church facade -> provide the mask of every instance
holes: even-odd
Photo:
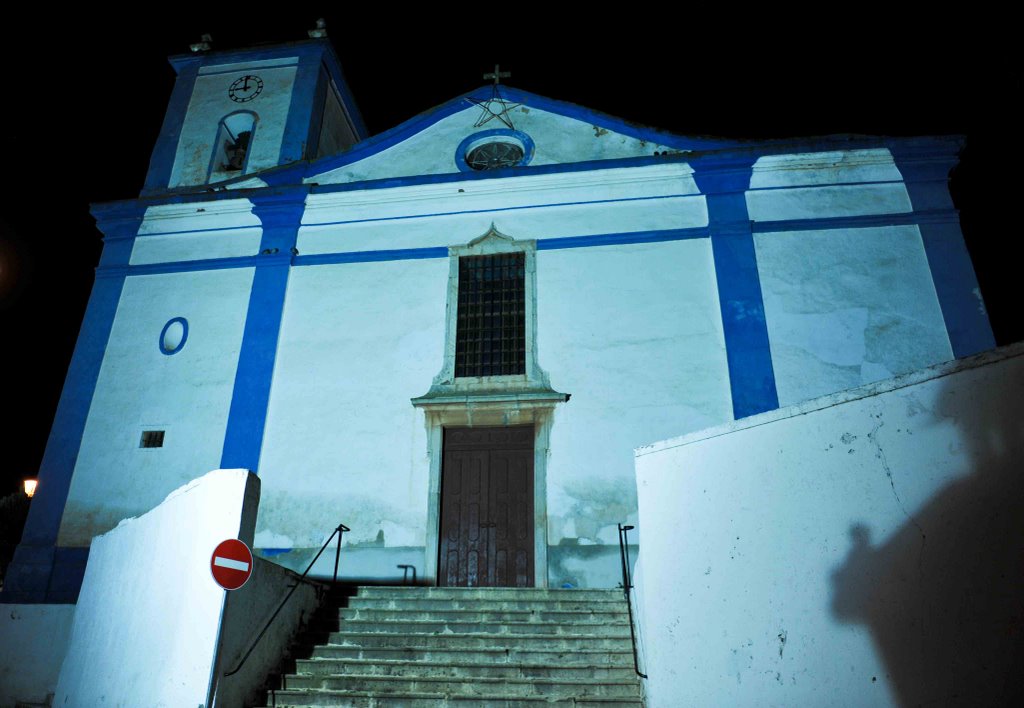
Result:
[[[632,450],[642,445],[989,349],[995,345],[946,182],[961,145],[956,138],[831,137],[754,143],[673,135],[496,83],[459,97],[380,135],[368,137],[328,41],[312,40],[274,47],[172,57],[178,78],[140,198],[93,206],[105,249],[40,473],[40,487],[3,593],[7,602],[73,602],[93,537],[155,506],[171,491],[217,467],[257,471],[263,487],[254,551],[291,568],[303,569],[339,523],[349,526],[341,576],[379,582],[400,581],[412,565],[420,581],[440,585],[612,587],[619,581],[617,522],[637,525],[641,534],[672,534],[674,530],[646,528],[638,517]]]

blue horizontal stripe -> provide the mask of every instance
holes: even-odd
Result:
[[[287,253],[97,268],[97,276],[102,278],[253,267],[260,265],[278,265],[284,263],[300,266],[328,264],[421,259],[447,257],[448,246],[433,246],[420,248],[368,250],[292,256]],[[753,222],[751,231],[758,233],[864,228],[956,222],[959,216],[955,210],[936,210],[927,212]],[[537,250],[548,250],[706,238],[710,234],[707,226],[680,229],[603,234],[537,239]]]
[[[756,221],[752,223],[752,230],[756,233],[842,229],[847,228],[864,228],[909,225],[918,225],[926,223],[942,223],[959,220],[955,210],[937,212],[908,212],[888,214],[874,214],[868,215],[768,221]]]
[[[553,208],[569,206],[579,206],[649,201],[687,197],[700,198],[704,195],[695,194],[675,194],[662,196],[638,197],[570,202],[561,202],[505,207],[494,207],[485,209],[428,213],[387,217],[305,223],[302,227],[342,225],[414,219],[501,212],[534,209]]]
[[[383,250],[321,254],[298,256],[294,259],[294,265],[299,266],[321,265],[349,263],[443,258],[448,256],[448,247],[429,247],[427,248]]]
[[[709,235],[707,226],[687,229],[594,235],[590,236],[541,239],[537,241],[537,250],[550,250],[625,244],[650,243],[705,238]]]
[[[959,214],[955,209],[940,210],[801,219],[764,221],[753,221],[753,232],[819,230],[932,223],[959,222]],[[572,206],[624,203],[636,201],[651,201],[694,197],[701,198],[706,196],[700,193],[680,193],[667,195],[587,201],[562,202],[473,210],[439,212],[378,218],[312,222],[303,224],[303,228],[450,216]],[[260,228],[259,224],[201,229],[139,233],[139,239],[150,237],[234,231]]]
[[[97,268],[95,275],[99,278],[161,274],[179,272],[188,272],[253,267],[260,265],[278,265],[291,262],[291,255],[288,253],[270,255],[257,255],[251,256],[146,264]]]
[[[826,183],[820,184],[804,184],[782,185],[759,187],[752,187],[747,189],[737,188],[736,191],[749,193],[760,192],[786,191],[804,189],[819,189],[837,187],[857,187],[887,185],[904,185],[903,181],[899,179],[894,179],[890,180],[876,180]]]
[[[199,76],[203,77],[210,76],[217,76],[225,74],[237,74],[243,71],[249,71],[254,73],[258,71],[294,67],[298,65],[300,57],[297,54],[292,56],[284,57],[279,58],[279,63],[267,64],[262,64],[258,66],[251,66],[244,69],[238,66],[239,61],[227,64],[230,68],[218,68],[220,65],[205,67],[199,72]],[[261,61],[268,61],[264,59],[249,59],[246,63]]]
[[[230,226],[216,227],[197,229],[188,229],[172,231],[148,232],[139,234],[137,239],[142,239],[155,236],[163,236],[187,234],[209,233],[214,232],[245,230],[247,229],[259,231],[262,227],[258,224],[249,224],[251,225]]]
[[[686,155],[673,155],[669,156],[649,156],[594,160],[579,162],[503,168],[471,173],[457,172],[421,175],[400,176],[354,182],[321,184],[314,182],[307,183],[315,194],[345,191],[357,191],[429,184],[482,181],[505,178],[568,173],[658,165],[669,163],[686,163]]]
[[[689,229],[593,235],[589,236],[563,237],[537,240],[537,250],[550,250],[626,244],[648,243],[694,239],[708,236],[708,229],[704,227]],[[294,265],[299,266],[384,261],[441,258],[448,257],[448,247],[427,247],[415,249],[401,249],[322,254],[299,256],[294,259]]]
[[[245,48],[226,50],[219,50],[206,54],[183,54],[173,55],[168,58],[169,63],[177,69],[180,64],[195,60],[197,56],[201,57],[212,65],[259,61],[263,60],[309,56],[322,54],[328,42],[324,40],[314,39],[310,40],[301,40],[271,47],[259,48]]]

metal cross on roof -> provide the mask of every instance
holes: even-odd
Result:
[[[502,78],[511,78],[511,72],[501,72],[499,64],[495,64],[493,72],[482,75],[485,80],[493,79],[495,86],[498,86]]]

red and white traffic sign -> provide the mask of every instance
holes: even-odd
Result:
[[[227,539],[216,546],[211,558],[211,570],[214,580],[222,587],[227,590],[235,590],[244,585],[251,576],[253,565],[253,559],[251,551],[245,543],[236,539]]]

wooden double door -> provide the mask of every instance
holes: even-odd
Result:
[[[441,496],[439,567],[439,584],[445,586],[484,587],[534,587],[534,428],[530,426],[446,428],[444,432]]]

